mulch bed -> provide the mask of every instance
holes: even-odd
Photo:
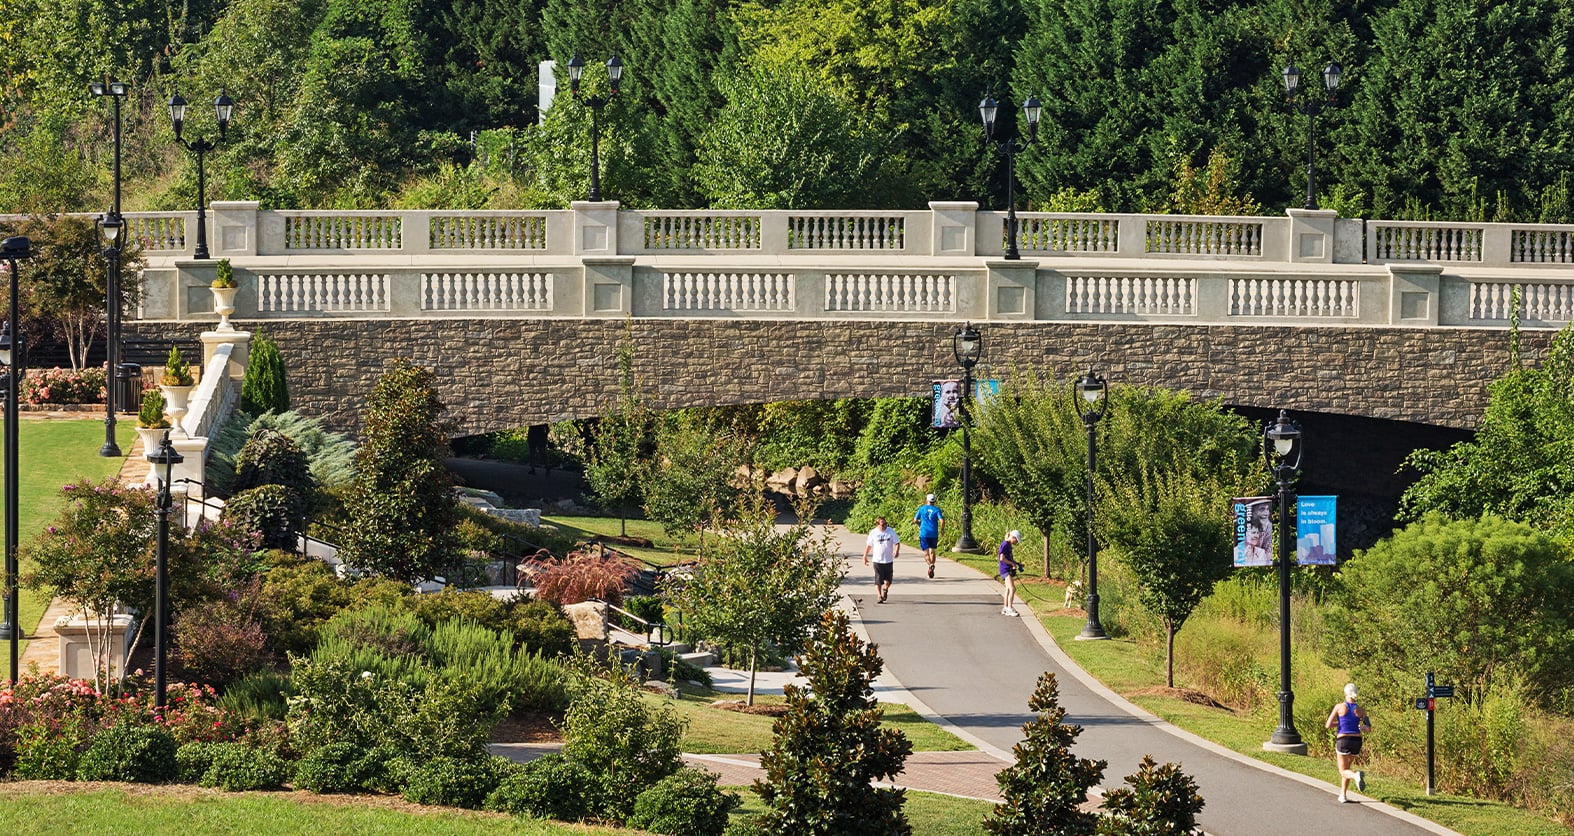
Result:
[[[784,704],[756,704],[752,706],[741,700],[719,700],[711,703],[710,707],[739,713],[777,717],[785,715],[790,707]]]
[[[491,737],[491,743],[562,743],[562,737],[549,715],[537,712],[531,712],[526,714],[512,715],[502,720],[494,727]]]

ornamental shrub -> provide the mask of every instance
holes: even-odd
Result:
[[[244,601],[226,598],[183,610],[171,629],[176,656],[189,674],[213,685],[224,686],[238,678],[265,666],[271,658],[267,637],[255,615]]]
[[[83,750],[89,745],[95,726],[79,716],[68,716],[53,724],[44,721],[29,723],[18,727],[15,732],[15,764],[12,776],[18,780],[74,780]]]
[[[243,378],[238,408],[249,415],[263,415],[269,413],[283,413],[289,409],[289,397],[283,361],[276,343],[265,336],[257,335],[253,340]]]
[[[302,514],[318,486],[310,470],[310,461],[304,450],[287,435],[276,430],[263,427],[255,430],[237,455],[235,463],[235,476],[230,489],[237,492],[264,485],[274,484],[286,487],[300,500]]]
[[[583,764],[564,758],[560,753],[552,753],[524,764],[507,769],[497,787],[485,799],[484,808],[492,811],[572,822],[591,816],[597,782],[595,774]]]
[[[586,765],[597,778],[598,791],[595,812],[613,821],[623,821],[632,811],[633,801],[639,792],[682,767],[680,744],[684,723],[668,705],[654,705],[646,701],[636,683],[620,668],[603,677],[584,675],[578,685],[578,692],[564,716],[562,728],[564,740],[563,756]]]
[[[106,371],[100,367],[87,367],[80,369],[64,369],[56,367],[49,369],[29,369],[19,383],[18,396],[23,403],[38,405],[53,404],[87,404],[104,403],[106,396]]]
[[[275,549],[294,549],[298,544],[298,533],[305,528],[305,502],[284,485],[267,484],[236,493],[227,501],[222,511],[223,520],[258,537],[260,547]]]
[[[164,729],[156,726],[122,723],[99,732],[81,757],[76,772],[76,779],[86,781],[112,781],[146,783],[161,783],[175,779],[178,774],[176,755],[177,748],[172,735]]]
[[[138,413],[137,426],[143,428],[170,428],[171,424],[166,414],[166,402],[161,391],[157,389],[148,389],[143,392],[141,405]]]
[[[728,822],[728,812],[740,803],[737,795],[720,789],[717,784],[718,776],[710,772],[685,766],[643,791],[636,798],[627,825],[670,836],[722,836]]]
[[[350,742],[330,742],[308,752],[296,765],[294,784],[299,788],[320,794],[357,792],[373,788],[381,782],[385,773],[381,758],[372,759],[369,752]]]
[[[292,776],[290,765],[275,752],[241,743],[215,743],[210,766],[198,782],[201,786],[218,788],[233,792],[243,791],[280,789]]]
[[[432,370],[400,361],[379,379],[366,403],[364,441],[357,454],[355,477],[343,502],[348,521],[339,541],[339,555],[346,564],[407,582],[434,576],[455,557],[452,532],[459,519],[452,491],[453,480],[443,461],[449,454],[449,426],[439,418],[447,408],[437,396]]]
[[[403,772],[403,798],[413,803],[479,809],[485,800],[498,786],[501,771],[498,761],[507,761],[488,754],[481,753],[465,757],[443,756],[418,760],[411,759]]]
[[[175,752],[176,780],[184,784],[198,784],[209,770],[220,747],[225,744],[213,742],[194,741],[179,746]]]
[[[516,599],[510,611],[510,625],[512,633],[520,644],[550,657],[567,655],[575,646],[577,633],[559,606],[549,601],[528,599]]]
[[[161,385],[174,387],[194,385],[194,378],[178,347],[171,344],[170,352],[166,360],[160,379]]]
[[[1173,763],[1157,764],[1150,755],[1144,755],[1137,772],[1124,778],[1129,786],[1112,789],[1106,793],[1102,804],[1105,815],[1100,818],[1099,833],[1109,836],[1189,836],[1197,832],[1197,815],[1205,805],[1194,780]]]
[[[1015,762],[996,775],[1003,800],[984,819],[984,828],[987,833],[1008,836],[1073,836],[1093,833],[1098,825],[1098,815],[1079,809],[1088,799],[1088,790],[1099,782],[1107,765],[1106,761],[1081,758],[1072,753],[1071,748],[1083,727],[1063,722],[1066,712],[1058,703],[1058,687],[1054,673],[1044,672],[1040,677],[1028,708],[1040,715],[1024,726],[1025,739],[1014,748]]]
[[[594,597],[616,604],[621,601],[623,591],[639,571],[613,551],[603,555],[589,548],[572,552],[562,560],[553,562],[537,577],[535,586],[537,599],[560,604],[580,603]]]
[[[209,436],[209,460],[204,477],[216,491],[231,493],[237,459],[242,449],[253,434],[263,429],[275,430],[290,438],[307,456],[311,474],[319,486],[331,488],[347,484],[354,476],[355,443],[345,435],[327,431],[319,420],[296,412],[268,413],[258,417],[237,409],[224,424]]]

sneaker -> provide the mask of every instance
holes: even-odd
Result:
[[[1349,800],[1345,794],[1340,794],[1338,797],[1338,802],[1342,804],[1345,803],[1349,803]]]
[[[934,565],[930,564],[927,568],[927,576],[932,579],[934,576]]]
[[[1365,792],[1366,788],[1366,784],[1364,776],[1364,771],[1358,771],[1357,774],[1356,784],[1358,791]]]
[[[1019,613],[1013,609],[1007,609],[1002,612],[1006,615],[1012,617],[1019,617]]]

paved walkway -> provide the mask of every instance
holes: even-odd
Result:
[[[1338,804],[1336,785],[1283,770],[1226,749],[1170,725],[1120,697],[1078,668],[1020,603],[1021,619],[1000,615],[999,582],[957,562],[941,559],[934,580],[924,579],[918,552],[903,546],[888,604],[876,604],[872,572],[861,564],[863,537],[843,531],[837,533],[842,554],[849,557],[849,574],[843,590],[869,639],[877,644],[890,678],[907,692],[903,702],[999,759],[998,765],[954,764],[947,770],[997,770],[1011,760],[1010,749],[1022,738],[1021,725],[1033,718],[1025,706],[1042,671],[1055,673],[1067,721],[1085,728],[1074,749],[1080,756],[1107,759],[1105,786],[1118,786],[1147,753],[1160,762],[1176,762],[1197,781],[1206,804],[1200,822],[1207,832],[1219,836],[1273,836],[1338,832],[1343,836],[1454,832],[1366,797],[1354,794],[1355,804]],[[905,779],[921,790],[930,764]]]

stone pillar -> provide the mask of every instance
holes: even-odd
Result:
[[[215,201],[210,204],[213,218],[213,232],[210,242],[210,252],[213,259],[245,257],[258,255],[258,217],[259,201]]]
[[[1390,296],[1388,302],[1388,324],[1403,327],[1438,327],[1442,303],[1440,291],[1442,266],[1429,264],[1395,264],[1386,265],[1390,275]]]
[[[1290,263],[1333,263],[1336,249],[1335,234],[1335,225],[1338,218],[1336,211],[1289,208],[1285,211],[1290,220],[1286,256]],[[1264,257],[1269,258],[1267,242],[1264,242]]]
[[[978,203],[974,201],[961,201],[951,202],[931,201],[929,205],[932,221],[930,256],[958,256],[967,257],[976,255],[976,236]]]
[[[202,369],[206,372],[220,346],[229,345],[228,373],[231,378],[238,380],[243,378],[246,365],[249,358],[249,345],[253,335],[248,331],[205,331],[200,334],[203,345],[203,354]]]
[[[95,677],[96,660],[93,652],[102,640],[105,644],[101,652],[107,656],[110,678],[117,679],[125,676],[125,666],[134,619],[125,613],[111,616],[105,635],[103,622],[96,618],[89,620],[79,615],[55,624],[58,644],[58,672],[65,677],[92,681]]]
[[[583,316],[599,318],[628,316],[633,312],[634,292],[633,269],[635,259],[631,257],[583,258],[584,272],[583,295]]]
[[[983,319],[989,321],[1032,321],[1035,317],[1037,298],[1037,260],[1022,260],[991,259],[984,261],[987,269],[987,297],[982,301]],[[978,310],[970,305],[969,310]]]
[[[618,201],[573,201],[570,206],[573,212],[574,242],[573,254],[578,255],[603,256],[618,255]]]

